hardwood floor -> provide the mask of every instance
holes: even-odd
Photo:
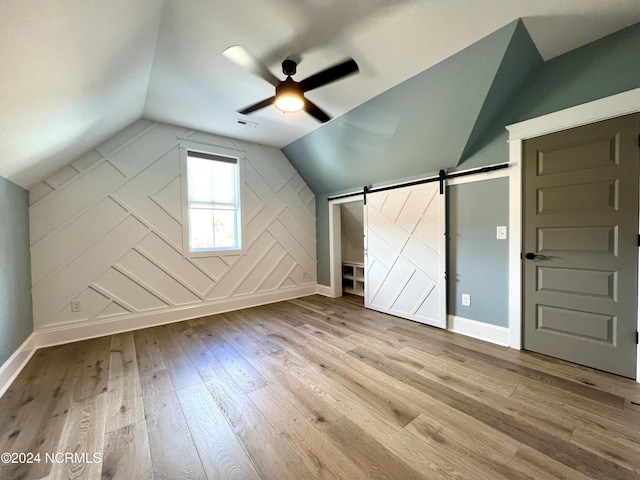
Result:
[[[39,350],[0,401],[0,452],[40,455],[39,461],[0,464],[1,479],[238,479],[506,479],[640,479],[640,385],[629,380],[527,352],[515,351],[365,309],[358,297],[329,298],[311,297]]]

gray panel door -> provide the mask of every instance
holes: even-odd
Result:
[[[525,349],[632,378],[636,372],[636,341],[638,281],[638,138],[640,116],[635,114],[527,140],[524,145],[524,249],[523,256],[524,334],[523,343]]]

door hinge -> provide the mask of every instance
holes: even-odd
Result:
[[[640,233],[638,236],[638,246],[640,246]]]
[[[640,344],[640,335],[638,331],[636,333],[636,343],[637,345]]]

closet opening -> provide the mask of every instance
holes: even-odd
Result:
[[[364,217],[364,208],[363,195],[358,196],[335,200],[330,202],[329,209],[330,239],[330,284],[331,296],[339,297],[346,293],[364,297],[365,287]]]
[[[342,279],[342,292],[356,295],[364,297],[365,268],[364,249],[364,236],[363,201],[348,202],[340,205],[341,229],[341,257]]]

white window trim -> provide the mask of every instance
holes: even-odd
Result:
[[[244,162],[246,158],[244,151],[207,143],[183,139],[179,139],[179,152],[181,180],[182,240],[182,251],[185,258],[211,257],[241,254],[245,252],[247,242],[245,236],[246,230],[244,208],[245,175]],[[238,208],[240,219],[238,231],[240,247],[223,248],[212,250],[190,251],[189,222],[188,181],[187,162],[188,151],[198,152],[223,157],[237,159],[238,171],[238,193],[239,203]]]

